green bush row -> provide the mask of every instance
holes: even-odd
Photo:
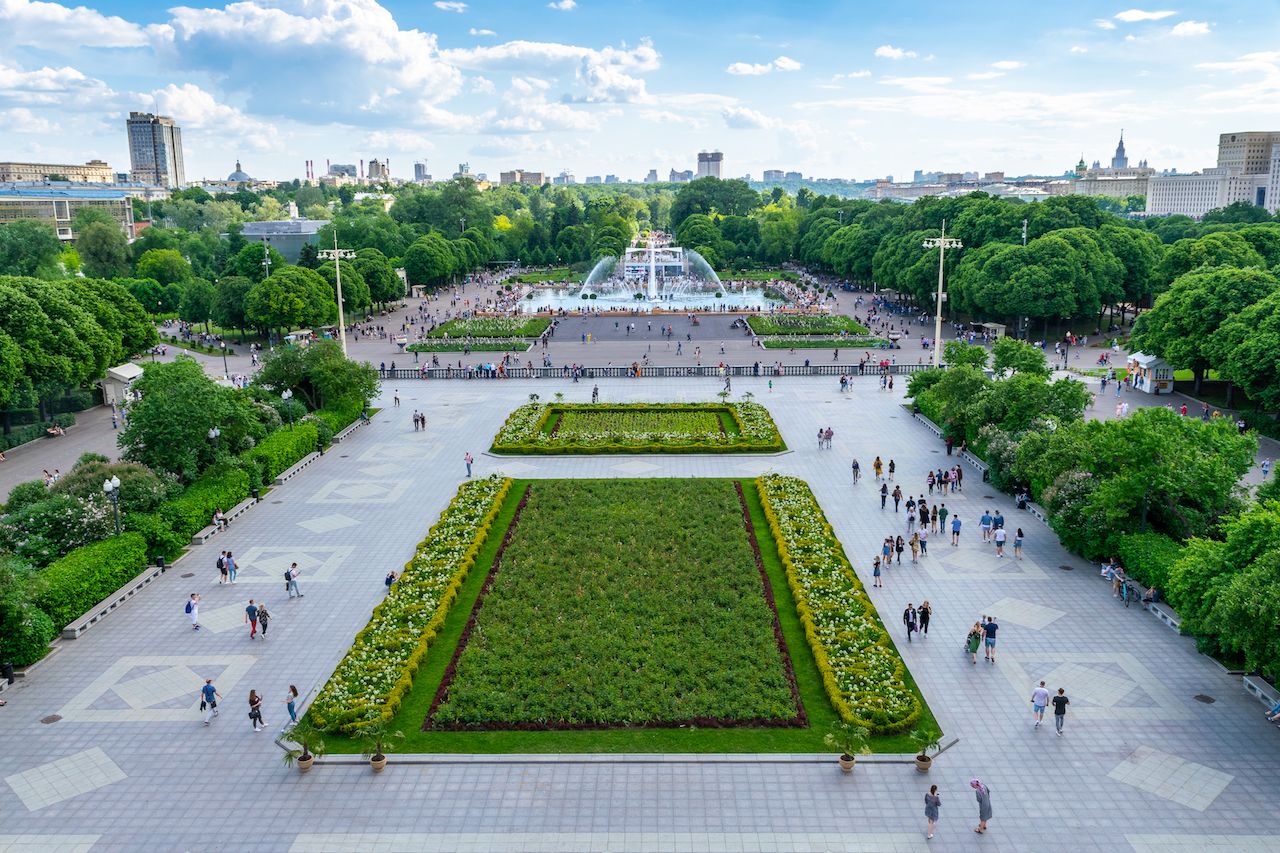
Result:
[[[1121,535],[1115,538],[1116,554],[1129,577],[1148,587],[1154,586],[1161,590],[1167,590],[1170,569],[1182,554],[1183,548],[1178,542],[1161,533],[1147,532]]]
[[[59,629],[75,620],[104,598],[138,575],[148,563],[146,540],[139,532],[127,532],[118,536],[79,548],[49,565],[41,574],[43,588],[37,593],[36,603]]]
[[[311,413],[310,417],[314,417],[326,424],[333,434],[340,432],[356,420],[360,415],[364,407],[358,400],[350,404],[329,407],[317,410]]]
[[[225,465],[209,470],[197,480],[179,497],[160,508],[156,514],[182,542],[189,542],[194,534],[211,523],[213,512],[218,509],[227,510],[248,497],[250,492],[250,476],[245,470]]]
[[[274,432],[256,446],[242,455],[243,459],[257,469],[260,481],[264,483],[270,483],[283,472],[310,454],[316,452],[320,441],[316,424],[303,421],[290,428],[281,429]]]
[[[76,421],[74,413],[58,414],[48,421],[13,428],[8,434],[0,435],[0,450],[6,450],[46,436],[45,430],[56,424],[64,429],[75,425]]]

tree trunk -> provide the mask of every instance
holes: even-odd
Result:
[[[1228,380],[1226,389],[1225,408],[1233,408],[1234,383]]]
[[[1194,379],[1193,390],[1195,394],[1199,395],[1205,371],[1203,367],[1198,367],[1193,368],[1193,375]]]

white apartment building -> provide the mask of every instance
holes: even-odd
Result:
[[[1210,211],[1241,201],[1261,206],[1274,213],[1276,209],[1276,197],[1268,189],[1275,179],[1275,173],[1245,174],[1236,169],[1212,168],[1199,173],[1157,176],[1151,176],[1148,181],[1147,214],[1153,216],[1180,214],[1200,218]]]

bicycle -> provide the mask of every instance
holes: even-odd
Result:
[[[1120,595],[1126,608],[1129,608],[1133,597],[1130,585],[1127,580],[1122,580],[1120,587]]]

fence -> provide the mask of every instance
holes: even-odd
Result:
[[[838,376],[843,375],[879,377],[884,369],[870,363],[860,370],[858,364],[846,365],[825,363],[810,365],[777,365],[759,364],[726,366],[723,374],[719,365],[685,366],[640,366],[638,376],[631,366],[578,367],[581,378],[681,378],[696,377],[719,378],[726,374],[735,377],[753,377]],[[574,371],[571,367],[507,366],[498,371],[500,362],[496,360],[493,371],[478,367],[431,367],[386,369],[379,372],[380,378],[401,380],[424,379],[517,379],[572,378]],[[889,365],[889,374],[906,375],[932,368],[927,364]]]

